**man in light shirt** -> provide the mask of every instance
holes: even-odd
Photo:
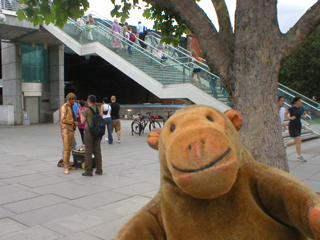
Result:
[[[282,132],[284,132],[285,129],[286,131],[286,124],[284,122],[285,112],[285,108],[283,107],[284,105],[284,98],[283,96],[279,96],[278,99],[279,112],[280,120],[282,128]]]
[[[138,23],[138,24],[136,32],[137,37],[141,40],[143,40],[141,41],[139,41],[139,42],[141,46],[142,47],[146,49],[147,47],[147,45],[143,42],[142,41],[146,40],[145,39],[146,33],[145,35],[144,28],[144,24],[143,26],[140,20]]]

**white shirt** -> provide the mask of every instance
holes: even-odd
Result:
[[[101,117],[106,118],[111,117],[110,112],[111,114],[111,106],[107,104],[102,105],[104,106],[103,111],[107,111],[108,109],[108,114],[103,114],[103,116]]]
[[[144,32],[143,28],[144,30],[144,26],[142,24],[138,24],[137,29],[138,27],[139,33],[139,34]]]
[[[279,113],[281,125],[284,123],[285,111],[287,110],[283,107],[281,107],[279,111]],[[284,129],[282,126],[282,131],[284,131]]]

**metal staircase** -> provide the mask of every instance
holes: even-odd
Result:
[[[111,24],[110,21],[101,20],[97,21],[95,26],[90,30],[86,30],[86,28],[77,26],[76,22],[70,19],[62,30],[50,25],[44,27],[61,40],[68,46],[80,55],[93,54],[98,54],[142,85],[161,98],[188,98],[192,101],[198,104],[204,104],[214,106],[223,111],[229,108],[225,105],[230,105],[228,100],[226,91],[220,86],[220,79],[210,72],[206,64],[196,63],[188,51],[168,45],[165,53],[168,58],[164,63],[158,56],[158,51],[157,46],[161,37],[153,33],[149,33],[146,39],[147,50],[140,47],[138,40],[134,43],[129,42],[121,35],[117,35],[113,34],[110,28]],[[308,122],[303,121],[303,139],[318,137],[320,132],[320,113],[319,104],[284,86],[279,83],[279,95],[283,95],[288,106],[294,96],[301,96],[305,107],[310,110],[309,115],[311,115]],[[200,65],[202,85],[200,89],[190,84],[190,79],[192,70],[195,65]],[[112,38],[118,38],[122,43],[123,48],[119,50],[114,49],[111,44]],[[129,56],[127,49],[128,45],[132,47],[133,57]],[[88,38],[88,32],[91,31],[94,39],[92,42]],[[284,133],[284,138],[288,138],[288,133]],[[66,34],[62,37],[61,33],[62,31]]]

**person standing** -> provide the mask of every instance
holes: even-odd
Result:
[[[112,109],[110,105],[106,103],[110,100],[106,97],[104,97],[103,100],[103,105],[101,105],[100,113],[105,122],[106,126],[107,126],[108,138],[106,138],[106,142],[107,140],[109,144],[111,144],[113,143],[112,130],[112,122],[111,115]]]
[[[145,33],[145,29],[144,24],[143,26],[140,20],[138,23],[137,30],[137,32],[136,33],[139,39],[143,41],[139,41],[140,44],[142,48],[146,49],[147,47],[147,45],[143,42],[145,39],[146,34]]]
[[[80,125],[78,126],[81,137],[82,143],[82,147],[84,147],[85,146],[84,141],[84,132],[85,124],[83,124],[81,123],[80,112],[81,110],[82,112],[86,109],[85,104],[83,100],[82,99],[79,103],[80,107],[78,109],[78,116],[77,121],[80,122]]]
[[[112,122],[112,133],[114,128],[115,130],[115,131],[117,134],[118,139],[118,143],[121,143],[121,123],[119,117],[120,104],[116,102],[116,98],[115,96],[111,96],[111,103],[110,105],[112,110],[111,114]]]
[[[63,163],[65,170],[64,169],[64,174],[68,175],[69,174],[69,170],[74,170],[78,168],[75,168],[70,166],[70,157],[73,144],[76,126],[80,126],[80,123],[76,121],[76,118],[73,110],[73,106],[75,101],[77,97],[74,93],[69,93],[66,97],[66,103],[61,106],[60,111],[60,119],[61,131],[63,142]]]
[[[286,118],[290,119],[289,126],[289,131],[290,137],[295,138],[287,143],[286,146],[294,145],[295,144],[296,145],[296,149],[298,156],[298,161],[305,162],[307,161],[304,158],[301,153],[301,142],[302,144],[301,135],[301,127],[302,129],[301,123],[301,119],[302,113],[306,119],[307,115],[305,110],[302,106],[302,102],[301,97],[295,97],[292,102],[292,107],[289,108],[285,113]]]
[[[75,116],[76,121],[78,118],[78,103],[75,101],[73,105],[73,109]],[[74,137],[73,145],[72,149],[75,150],[77,145],[76,138]]]
[[[102,157],[100,145],[101,139],[101,137],[93,137],[90,132],[90,129],[92,125],[93,119],[93,114],[90,108],[95,112],[99,112],[99,108],[95,105],[96,101],[96,97],[93,95],[89,95],[87,101],[87,103],[89,107],[84,110],[85,111],[80,111],[81,117],[81,123],[86,125],[85,126],[84,140],[85,144],[85,172],[81,174],[84,176],[93,176],[92,161],[92,155],[93,153],[95,158],[96,164],[96,169],[95,173],[101,176],[103,172],[102,167]]]
[[[284,106],[284,98],[283,96],[279,96],[278,99],[278,104],[279,110],[280,122],[282,127],[282,131],[283,133],[285,129],[286,131],[286,124],[284,122],[285,113],[286,109],[282,106]]]

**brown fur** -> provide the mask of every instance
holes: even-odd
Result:
[[[161,187],[157,195],[143,208],[127,221],[114,239],[119,240],[208,240],[212,239],[217,240],[300,240],[309,238],[320,239],[320,198],[309,188],[293,176],[285,172],[254,161],[252,157],[242,145],[237,130],[241,128],[242,119],[240,114],[234,110],[229,111],[225,115],[212,107],[192,105],[183,109],[172,116],[161,131],[153,132],[149,135],[148,142],[152,148],[158,149],[161,167]]]

